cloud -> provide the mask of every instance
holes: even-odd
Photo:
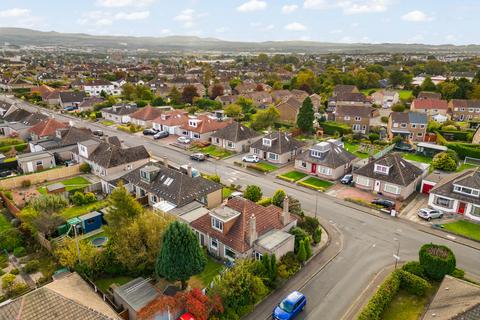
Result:
[[[193,9],[188,8],[182,11],[176,16],[173,19],[176,21],[182,22],[184,27],[186,28],[190,28],[194,26],[198,20],[207,15],[204,13],[198,13]]]
[[[31,11],[27,9],[17,8],[11,8],[13,9],[9,9],[1,11],[0,12],[0,17],[5,18],[12,18],[25,17],[30,16]]]
[[[401,17],[403,21],[418,22],[425,22],[434,20],[434,18],[430,16],[429,16],[423,12],[418,10],[414,10],[405,14]]]
[[[227,27],[221,26],[223,27],[219,27],[214,30],[218,33],[223,33],[229,30]]]
[[[97,10],[95,11],[91,11],[83,14],[77,21],[78,24],[85,25],[108,26],[113,24],[116,21],[133,21],[144,20],[150,16],[150,11],[144,11],[122,12],[115,13]]]
[[[282,13],[287,14],[288,14],[292,13],[298,9],[298,5],[294,4],[290,4],[292,5],[284,5],[282,8]]]
[[[292,22],[294,23],[290,23],[285,26],[284,29],[290,31],[303,31],[307,30],[307,28],[306,26],[302,24],[297,22]]]
[[[115,20],[142,20],[147,18],[150,16],[150,12],[148,11],[140,11],[138,12],[125,13],[121,12],[116,14],[115,16]]]
[[[249,12],[263,10],[267,7],[267,3],[265,1],[255,0],[250,0],[237,7],[237,11],[244,12]]]
[[[391,0],[305,0],[303,6],[307,9],[321,10],[334,9],[338,9],[342,10],[344,14],[350,15],[354,14],[373,13],[383,12],[387,10]]]
[[[144,7],[152,4],[155,0],[97,0],[96,3],[98,6],[105,7],[113,8],[128,7]]]

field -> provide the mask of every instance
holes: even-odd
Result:
[[[413,94],[411,90],[394,90],[397,91],[399,94],[400,99],[405,100],[407,100],[413,97]],[[368,96],[368,94],[372,91],[378,91],[383,89],[381,88],[373,88],[369,89],[364,89],[359,91],[361,92]]]
[[[218,275],[223,268],[223,265],[209,258],[208,257],[207,262],[207,263],[203,272],[199,274],[194,276],[190,279],[189,284],[194,287],[203,288],[208,287],[211,282],[214,278],[214,277]]]
[[[429,164],[431,164],[433,158],[413,153],[404,153],[403,152],[402,157],[407,160],[419,162]]]

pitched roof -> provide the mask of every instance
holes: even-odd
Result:
[[[249,200],[239,197],[229,199],[225,206],[233,210],[239,214],[233,225],[226,234],[212,228],[211,223],[211,215],[204,215],[191,223],[192,227],[217,239],[224,244],[236,251],[242,253],[250,249],[248,241],[249,220],[254,215],[256,219],[256,230],[259,237],[272,230],[281,230],[284,226],[281,220],[282,209],[273,205],[266,207],[257,204]],[[293,216],[290,216],[290,222],[294,221],[297,219]]]
[[[86,93],[82,91],[78,92],[72,91],[65,91],[59,93],[60,100],[64,103],[81,102],[85,99],[86,95]]]
[[[416,98],[412,103],[415,109],[448,109],[448,104],[446,100],[434,99],[426,98],[428,99],[420,99]]]
[[[132,114],[138,110],[137,106],[136,105],[128,104],[117,104],[109,108],[105,108],[101,110],[103,113],[107,113],[117,115],[125,115]]]
[[[140,108],[136,111],[130,114],[130,117],[136,119],[147,121],[153,120],[158,117],[167,110],[160,108],[156,108],[149,105],[142,108]]]
[[[480,171],[479,167],[474,169],[468,170],[458,173],[454,173],[442,179],[431,189],[431,193],[445,196],[463,201],[469,203],[480,204],[480,198],[466,195],[454,192],[454,184],[476,189],[480,189]]]
[[[188,123],[189,115],[188,117],[188,112],[184,110],[177,110],[179,109],[175,110],[168,111],[164,113],[158,117],[153,120],[153,123],[169,126],[178,126],[183,125]]]
[[[321,165],[330,168],[334,169],[345,165],[349,163],[357,157],[343,148],[338,146],[334,143],[325,141],[313,146],[309,149],[296,156],[296,160],[301,160]],[[315,157],[311,155],[311,150],[316,150],[323,151],[320,153],[320,157]]]
[[[50,118],[42,121],[30,128],[30,132],[34,134],[39,137],[55,136],[57,130],[59,129],[68,127],[68,124],[63,122],[58,121],[52,118]]]
[[[428,122],[428,118],[426,114],[424,113],[410,111],[412,112],[393,112],[391,113],[392,121],[396,123],[408,123],[423,124],[427,124]]]
[[[90,154],[89,159],[95,163],[105,168],[112,168],[117,166],[134,162],[144,159],[149,159],[150,156],[144,145],[141,145],[123,149],[116,144],[101,141],[92,153]]]
[[[234,122],[227,126],[219,130],[212,134],[212,137],[214,137],[223,139],[234,142],[237,142],[257,137],[260,135],[254,130],[243,125],[238,122],[234,121]]]
[[[18,109],[14,110],[7,115],[3,117],[4,120],[8,122],[21,122],[25,119],[31,115],[31,113],[26,110],[20,108],[16,108]]]
[[[453,108],[480,108],[480,100],[478,99],[468,99],[470,100],[464,99],[452,99],[451,102]]]
[[[372,112],[375,110],[373,107],[363,106],[344,104],[338,104],[336,107],[336,114],[355,116],[360,116],[365,118],[369,118],[372,116]]]
[[[288,134],[278,131],[275,132],[271,133],[264,136],[263,139],[260,139],[252,144],[251,148],[259,149],[266,152],[270,152],[278,154],[283,154],[302,147],[304,146],[304,143],[295,139]],[[267,146],[263,145],[263,140],[264,138],[272,140],[271,146]]]
[[[219,184],[201,177],[191,177],[177,170],[169,168],[157,163],[152,162],[140,168],[133,170],[120,178],[158,196],[163,199],[180,207],[190,203],[222,188],[223,187]],[[157,172],[152,181],[149,183],[141,179],[140,171],[147,167],[151,167]],[[171,183],[166,183],[168,181]]]
[[[358,90],[356,86],[352,85],[337,85],[334,87],[333,94],[335,96],[344,93],[349,93],[358,92]]]
[[[397,153],[391,153],[369,163],[361,168],[354,171],[355,174],[375,179],[392,183],[398,185],[405,186],[409,185],[422,174],[422,170],[404,159]],[[375,164],[377,164],[390,167],[388,175],[376,172],[375,171]]]
[[[206,133],[216,131],[220,129],[224,128],[234,121],[231,119],[224,120],[220,120],[216,118],[209,115],[203,114],[205,115],[200,115],[195,118],[199,120],[196,127],[190,126],[188,121],[180,126],[181,128],[187,130],[198,133]]]
[[[74,145],[80,142],[88,140],[92,138],[92,133],[90,129],[84,128],[69,127],[64,129],[60,129],[61,135],[61,146],[65,146]]]

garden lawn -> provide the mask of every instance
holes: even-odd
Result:
[[[313,177],[311,177],[307,179],[300,182],[298,183],[301,185],[312,188],[313,189],[320,190],[324,190],[332,186],[334,184],[333,183]]]
[[[412,91],[410,90],[394,90],[397,91],[399,94],[400,99],[405,100],[406,100],[410,99],[413,95]],[[370,92],[373,90],[377,91],[384,90],[381,88],[372,88],[368,89],[364,89],[359,91],[361,92],[368,96],[369,92]]]
[[[407,160],[419,162],[429,164],[431,164],[432,160],[432,158],[417,154],[413,153],[402,153],[402,157]]]
[[[89,186],[90,182],[86,179],[84,177],[78,176],[79,177],[75,177],[61,181],[66,187],[66,191],[71,191],[79,189],[82,189]],[[47,192],[46,186],[42,186],[37,189],[41,194],[46,194]],[[49,185],[53,183],[48,184]]]
[[[371,154],[359,151],[361,144],[357,143],[344,143],[344,148],[349,152],[355,155],[356,157],[364,159],[364,158],[368,158],[370,155]],[[373,152],[374,154],[380,151],[381,150],[378,146],[374,146],[374,150]]]
[[[110,285],[115,284],[120,285],[118,286],[125,284],[134,279],[133,277],[125,276],[117,276],[119,277],[106,278],[102,278],[95,281],[95,283],[99,289],[103,292],[107,292]]]
[[[286,180],[293,182],[295,182],[307,176],[308,174],[301,172],[295,171],[291,171],[284,174],[277,176],[281,179]]]
[[[477,166],[473,164],[463,163],[457,168],[456,172],[460,172],[465,170],[472,169],[476,167],[477,167]]]
[[[418,320],[421,316],[435,294],[438,289],[439,284],[433,284],[424,297],[419,297],[415,295],[409,293],[405,290],[401,289],[393,300],[386,308],[382,316],[382,320]]]
[[[94,211],[101,209],[107,206],[107,202],[108,201],[104,200],[103,201],[99,201],[92,203],[80,206],[72,206],[68,208],[67,208],[61,213],[62,217],[68,220],[69,219]]]
[[[207,263],[203,272],[199,274],[194,276],[190,279],[189,283],[191,286],[200,288],[200,289],[208,287],[213,280],[215,276],[219,275],[220,271],[223,269],[223,265],[213,260],[214,259],[207,258]]]
[[[480,241],[480,224],[475,223],[464,220],[459,220],[459,221],[448,223],[442,225],[444,229],[456,234],[462,236],[478,241]]]
[[[209,146],[205,147],[193,147],[189,149],[192,151],[201,152],[205,154],[208,154],[214,157],[223,158],[230,156],[234,153],[233,152],[211,145]]]
[[[9,221],[7,217],[4,215],[0,213],[0,233],[11,228],[12,228],[12,226]]]
[[[266,172],[270,172],[274,171],[278,169],[278,166],[265,162],[260,162],[255,164],[256,166],[261,168],[265,170]]]
[[[100,121],[101,124],[106,126],[110,126],[115,124],[115,122],[107,120],[103,120],[105,121]]]

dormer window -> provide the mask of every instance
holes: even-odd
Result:
[[[147,182],[150,182],[150,174],[148,172],[141,170],[140,173],[141,179]]]
[[[321,152],[317,150],[312,150],[314,149],[310,150],[311,154],[312,157],[321,158],[322,152]]]
[[[361,117],[360,116],[356,116],[355,119],[355,121],[360,121],[361,119]]]
[[[377,173],[384,174],[388,175],[389,171],[390,168],[387,166],[376,164],[375,163],[374,172]]]
[[[267,138],[263,138],[263,142],[262,140],[264,146],[269,146],[269,148],[272,144],[272,140]]]
[[[198,121],[196,120],[189,120],[189,126],[194,127],[196,128],[198,124]]]
[[[454,192],[463,194],[471,196],[478,197],[480,196],[480,190],[462,186],[458,185],[454,185]]]
[[[214,217],[212,217],[211,220],[212,224],[212,228],[221,232],[223,232],[223,222],[218,219]]]

